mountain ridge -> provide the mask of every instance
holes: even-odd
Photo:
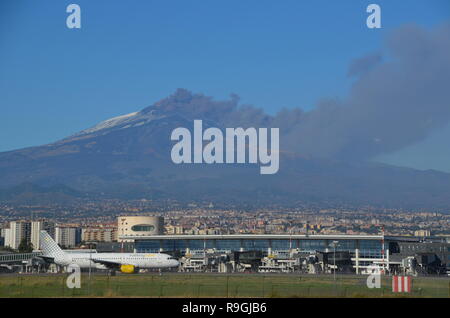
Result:
[[[33,184],[37,187],[49,187],[63,185],[73,190],[76,198],[78,193],[105,193],[109,196],[124,199],[174,199],[182,201],[198,201],[235,202],[244,204],[263,205],[269,202],[289,206],[301,202],[366,205],[373,205],[390,207],[448,209],[450,205],[450,174],[436,171],[423,171],[371,162],[352,162],[326,158],[312,158],[296,152],[282,150],[280,157],[280,171],[274,176],[260,176],[258,166],[245,164],[229,165],[174,165],[170,158],[170,151],[173,144],[170,140],[171,131],[178,127],[192,127],[194,119],[203,119],[205,127],[239,127],[270,127],[278,124],[275,119],[257,109],[246,106],[238,106],[238,97],[233,95],[230,100],[219,102],[200,94],[193,94],[186,90],[179,90],[172,95],[137,112],[112,118],[73,135],[50,144],[0,153],[0,188],[7,189],[23,184]],[[279,126],[282,133],[289,128]]]

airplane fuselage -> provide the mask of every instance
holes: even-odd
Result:
[[[55,263],[59,265],[66,266],[70,264],[76,264],[82,268],[90,268],[105,269],[108,267],[99,262],[107,262],[116,263],[122,265],[133,265],[134,267],[142,269],[147,268],[169,268],[178,266],[178,261],[166,254],[154,253],[66,253],[65,257],[55,258]]]

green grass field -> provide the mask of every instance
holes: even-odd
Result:
[[[48,275],[44,276],[32,275],[11,275],[0,276],[0,297],[184,297],[188,298],[205,297],[350,297],[450,297],[450,278],[413,278],[413,292],[409,294],[395,294],[391,292],[391,281],[389,277],[382,278],[382,289],[370,289],[366,287],[366,276],[338,276],[336,281],[330,276],[260,275],[184,274],[165,274],[161,276],[156,274],[119,275],[110,277],[105,275],[92,275],[90,282],[87,275],[82,274],[81,289],[70,289],[66,287],[67,275]]]

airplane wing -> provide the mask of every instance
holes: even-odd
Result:
[[[104,265],[108,268],[112,269],[115,268],[121,268],[119,267],[123,264],[116,262],[109,261],[98,259],[92,259],[92,262],[97,263]]]

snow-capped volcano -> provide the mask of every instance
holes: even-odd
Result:
[[[176,127],[192,127],[194,118],[215,124],[214,127],[248,127],[258,122],[265,127],[272,124],[271,117],[251,108],[237,108],[237,98],[219,102],[200,94],[193,94],[185,90],[179,90],[174,94],[140,111],[108,119],[63,140],[47,145],[0,153],[0,188],[9,188],[26,183],[46,187],[65,185],[77,191],[92,193],[103,193],[111,197],[130,199],[170,199],[192,201],[198,200],[257,205],[266,203],[296,206],[302,202],[327,204],[344,206],[348,204],[389,206],[398,207],[450,208],[450,198],[447,193],[450,188],[450,175],[445,173],[401,168],[367,162],[354,163],[331,160],[319,160],[286,151],[280,154],[280,170],[276,175],[261,176],[257,165],[177,165],[172,162],[170,155],[173,143],[170,139],[171,133]],[[286,146],[284,136],[280,135],[281,148]],[[282,126],[287,119],[275,124]]]

